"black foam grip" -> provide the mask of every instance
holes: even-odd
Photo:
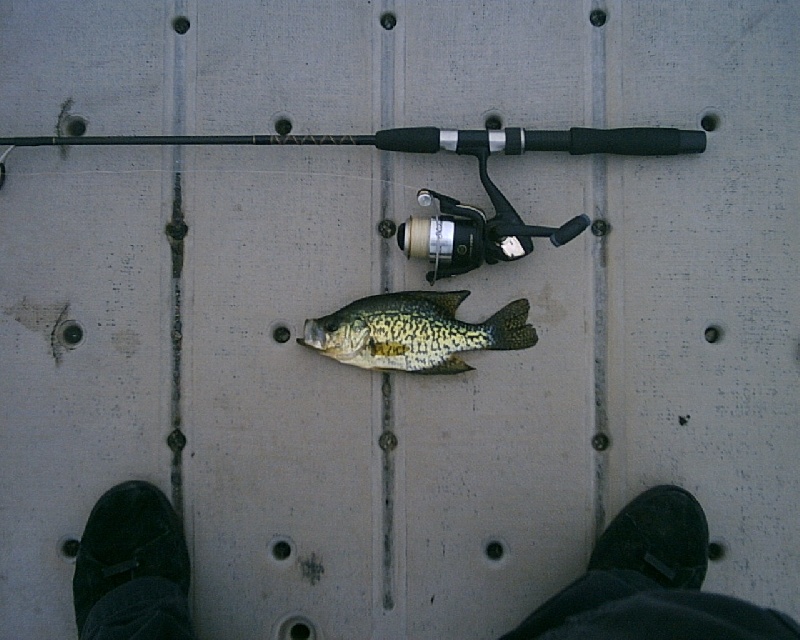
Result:
[[[570,220],[562,226],[550,236],[551,243],[556,247],[560,247],[573,239],[582,233],[590,225],[590,220],[587,215],[583,214]]]
[[[427,153],[434,153],[440,150],[440,132],[438,128],[432,127],[418,127],[416,128],[397,128],[378,131],[375,135],[375,147],[382,150],[404,152]]]
[[[604,130],[585,128],[570,128],[569,153],[575,155],[595,153],[603,153],[644,156],[653,155],[673,155],[685,153],[702,153],[706,147],[706,136],[704,131],[688,131],[671,128],[641,128],[625,128]]]
[[[505,145],[505,155],[520,155],[524,150],[522,144],[522,128],[506,128],[505,131],[506,140]]]
[[[569,151],[570,147],[570,131],[547,131],[525,130],[525,151]]]

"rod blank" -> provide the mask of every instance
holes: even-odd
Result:
[[[238,145],[315,146],[341,145],[346,146],[375,146],[375,135],[256,135],[171,136],[93,136],[71,137],[51,137],[47,136],[31,137],[0,138],[0,146],[30,147],[45,146],[138,146],[156,145],[160,146],[175,145]]]

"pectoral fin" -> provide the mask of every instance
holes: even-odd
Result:
[[[452,355],[446,360],[439,364],[423,370],[415,371],[412,373],[425,374],[438,374],[445,375],[462,373],[475,369],[472,367],[463,360],[457,356]]]
[[[395,342],[378,342],[371,340],[369,344],[371,355],[378,357],[391,357],[404,355],[408,350],[408,346]]]

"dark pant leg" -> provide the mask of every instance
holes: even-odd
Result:
[[[637,572],[624,570],[590,571],[541,606],[515,629],[503,636],[500,640],[528,640],[536,637],[548,630],[559,626],[569,617],[582,612],[591,610],[611,601],[618,600],[642,591],[657,589],[663,589],[660,585]]]
[[[164,639],[185,640],[195,640],[189,617],[188,600],[176,583],[160,577],[145,577],[132,580],[116,588],[101,598],[91,610],[84,626],[81,640],[160,640]]]
[[[539,608],[515,630],[501,640],[529,640],[535,638],[546,640],[568,640],[590,638],[597,640],[672,640],[676,638],[683,640],[796,640],[800,638],[800,626],[787,616],[729,596],[690,590],[666,590],[643,576],[627,571],[591,571]]]

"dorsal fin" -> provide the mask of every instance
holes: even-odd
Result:
[[[458,291],[443,292],[425,291],[417,291],[403,292],[408,296],[431,303],[439,309],[444,317],[454,319],[456,311],[460,305],[471,293],[468,289]]]

